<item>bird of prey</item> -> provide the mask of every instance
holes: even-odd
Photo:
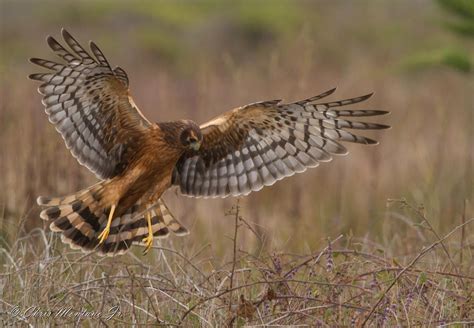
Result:
[[[42,102],[49,120],[60,134],[74,157],[101,180],[92,186],[65,197],[38,197],[37,203],[45,207],[39,216],[51,222],[50,229],[62,233],[62,240],[72,247],[88,251],[97,250],[100,255],[115,255],[125,252],[133,244],[145,244],[145,253],[151,248],[154,237],[165,237],[171,232],[183,236],[189,231],[173,217],[161,197],[166,190],[176,185],[182,194],[192,197],[220,197],[246,195],[294,174],[330,160],[334,154],[346,154],[348,150],[339,142],[344,141],[365,144],[377,144],[372,139],[352,133],[346,129],[386,129],[387,125],[354,121],[350,118],[387,114],[387,111],[346,109],[342,107],[365,101],[371,94],[344,100],[323,102],[319,100],[333,94],[335,88],[313,97],[292,103],[282,103],[280,99],[253,103],[228,111],[206,123],[199,125],[190,120],[152,123],[139,110],[131,97],[127,74],[119,67],[113,68],[94,42],[90,42],[90,52],[83,48],[64,28],[62,34],[66,47],[49,35],[47,42],[52,51],[60,58],[58,62],[35,58],[31,62],[50,71],[44,73],[30,74],[29,78],[42,82],[38,90],[43,96]]]

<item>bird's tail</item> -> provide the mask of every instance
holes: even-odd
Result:
[[[46,207],[40,214],[41,218],[51,222],[50,229],[56,232],[62,232],[62,241],[68,244],[74,249],[80,249],[85,252],[97,250],[100,255],[107,255],[111,256],[121,254],[127,251],[132,244],[141,244],[144,237],[148,236],[148,224],[145,218],[146,206],[139,201],[119,216],[113,219],[109,235],[101,245],[98,237],[106,226],[111,204],[103,204],[104,195],[107,191],[107,181],[103,181],[95,185],[69,196],[53,198],[41,197],[37,199],[38,204]],[[155,207],[149,210],[152,216],[152,229],[154,236],[161,238],[168,236],[170,231],[178,235],[185,235],[189,232],[182,224],[173,217],[162,199],[159,200]]]

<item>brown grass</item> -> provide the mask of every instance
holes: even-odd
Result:
[[[0,310],[5,313],[1,320],[4,326],[20,324],[38,326],[52,323],[59,325],[96,326],[99,322],[104,326],[255,326],[304,325],[329,327],[354,326],[466,326],[474,323],[474,275],[465,274],[474,270],[474,256],[467,246],[462,263],[458,257],[460,249],[456,238],[464,228],[472,230],[474,218],[468,219],[440,238],[432,238],[432,232],[424,228],[420,232],[427,242],[411,246],[417,250],[407,254],[391,255],[379,245],[368,240],[343,235],[320,242],[320,246],[306,254],[288,253],[282,250],[270,254],[250,248],[241,242],[240,233],[254,228],[242,217],[238,203],[227,213],[228,221],[234,221],[234,232],[227,242],[233,251],[228,260],[220,258],[210,244],[191,250],[185,244],[168,241],[154,247],[150,256],[142,257],[137,250],[119,258],[102,258],[65,249],[56,236],[38,229],[3,250],[6,258],[0,280],[3,289]],[[102,312],[98,318],[74,317],[74,311]],[[411,220],[416,221],[414,207],[405,202],[401,202],[414,216]],[[58,311],[72,308],[70,318]],[[53,311],[50,316],[40,317],[47,311]]]

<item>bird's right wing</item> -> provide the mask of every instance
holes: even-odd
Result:
[[[29,59],[33,63],[53,72],[32,74],[29,78],[43,82],[38,90],[44,96],[42,101],[50,121],[62,136],[67,146],[75,158],[102,179],[110,178],[122,172],[135,152],[141,139],[152,125],[143,115],[135,105],[129,93],[127,75],[120,67],[112,69],[104,55],[92,41],[90,45],[93,56],[88,53],[64,28],[62,34],[64,40],[72,51],[65,48],[52,37],[48,36],[47,41],[53,52],[65,61],[61,63],[35,58]]]

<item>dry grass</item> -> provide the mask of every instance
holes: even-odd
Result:
[[[228,221],[234,223],[234,230],[228,242],[233,251],[228,261],[217,256],[210,245],[204,245],[192,252],[181,244],[168,241],[154,248],[149,256],[145,257],[132,253],[116,258],[101,258],[95,255],[86,255],[64,248],[57,237],[38,229],[3,250],[6,258],[0,280],[3,290],[0,303],[3,325],[41,326],[48,324],[79,326],[128,326],[279,326],[283,325],[332,327],[353,326],[425,326],[466,326],[474,323],[474,276],[468,273],[474,269],[473,234],[463,232],[473,230],[474,218],[468,219],[441,238],[420,223],[417,229],[427,242],[411,246],[417,251],[401,255],[394,249],[388,250],[368,240],[343,235],[321,242],[319,247],[304,255],[288,253],[276,250],[270,254],[248,247],[240,242],[239,234],[244,230],[254,231],[254,226],[241,217],[238,203],[227,213]],[[420,210],[403,201],[397,201],[397,209],[401,204],[407,211],[406,218],[414,223],[419,221]],[[92,311],[101,313],[100,317],[88,318]],[[58,311],[70,308],[70,317]],[[50,316],[40,317],[49,310],[54,312]],[[81,316],[74,317],[76,311],[83,311]],[[424,215],[422,223],[427,224],[428,220]]]

